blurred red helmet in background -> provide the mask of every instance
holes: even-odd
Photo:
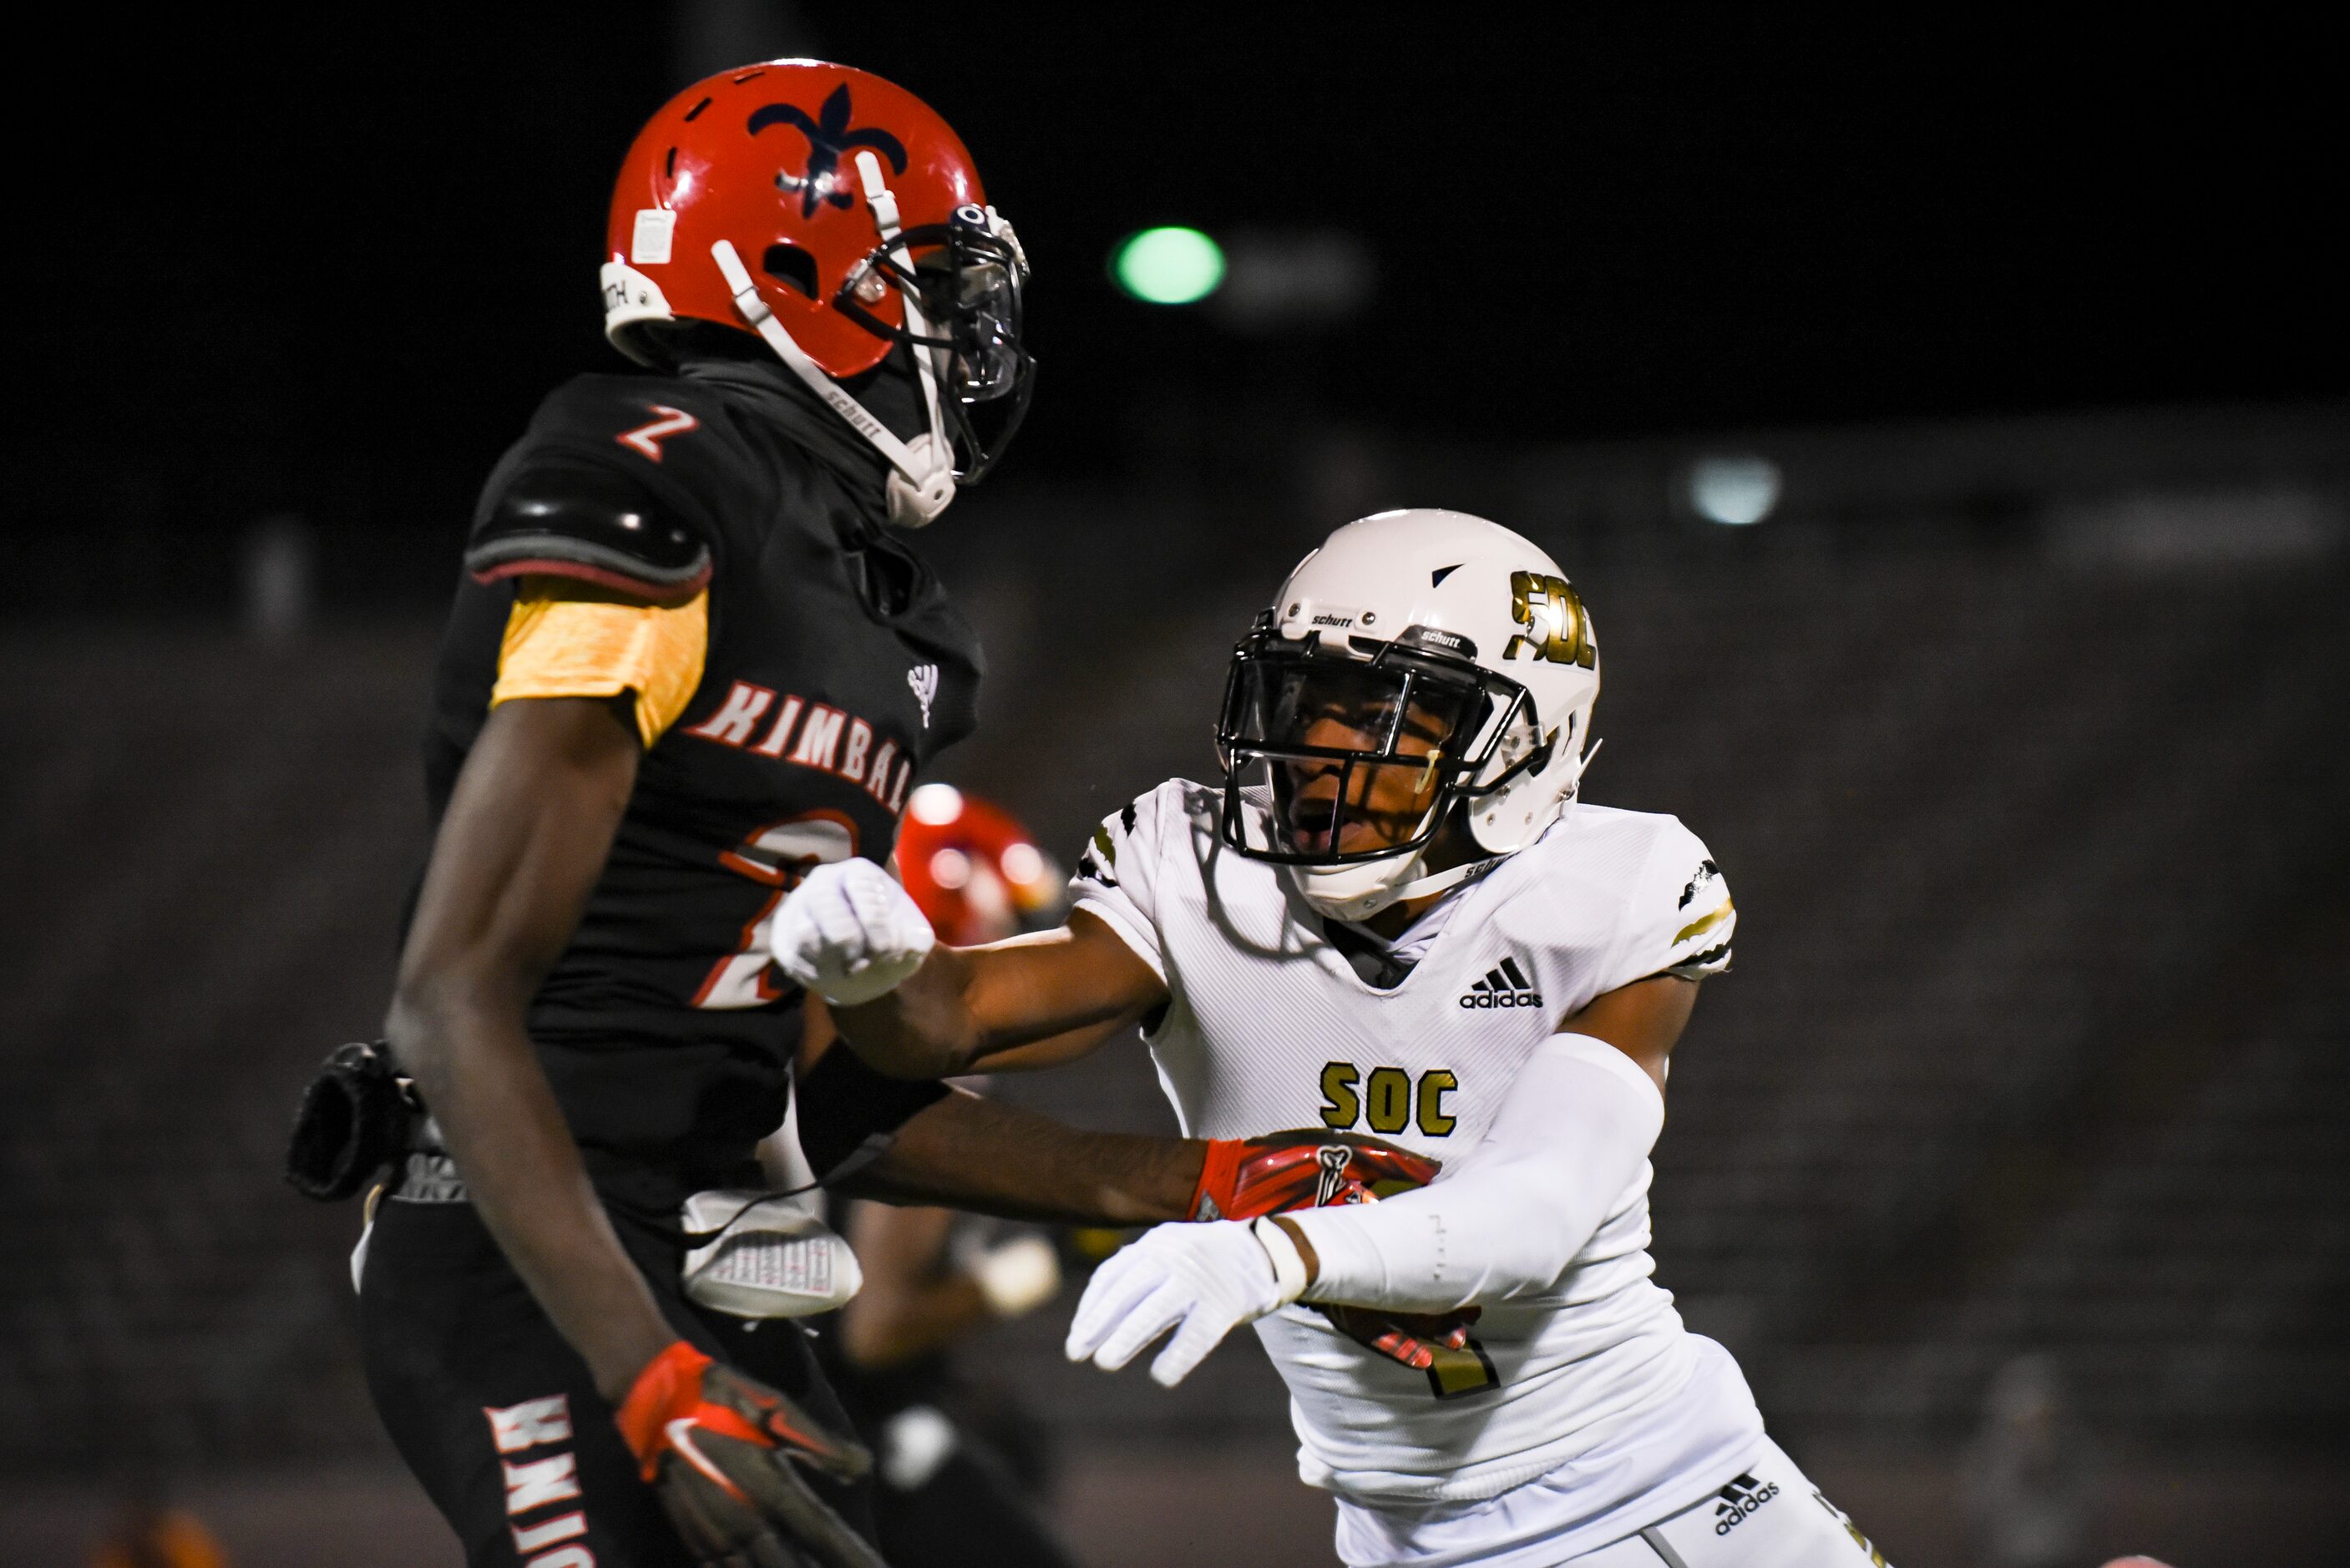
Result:
[[[897,858],[900,879],[941,940],[952,946],[971,946],[1001,940],[1056,918],[1065,898],[1065,880],[1059,867],[1035,846],[1026,830],[1006,812],[946,784],[933,784],[920,787],[910,795],[898,841]]]

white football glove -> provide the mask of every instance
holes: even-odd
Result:
[[[1265,1220],[1161,1224],[1111,1257],[1094,1273],[1079,1303],[1064,1350],[1072,1362],[1090,1358],[1104,1370],[1118,1370],[1170,1327],[1175,1334],[1151,1365],[1151,1376],[1163,1386],[1175,1386],[1231,1331],[1297,1299],[1305,1284],[1304,1263],[1284,1232],[1263,1241],[1253,1231],[1274,1222]]]
[[[791,978],[837,1005],[858,1006],[889,992],[914,973],[935,945],[935,935],[917,905],[896,880],[870,860],[853,858],[816,867],[787,898],[771,922],[770,943],[775,961]]]

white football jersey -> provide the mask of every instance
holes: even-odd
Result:
[[[1304,1127],[1373,1134],[1441,1162],[1466,1156],[1482,1137],[1529,1053],[1600,993],[1661,973],[1700,977],[1727,967],[1735,917],[1727,888],[1702,843],[1673,817],[1573,803],[1543,838],[1458,891],[1419,962],[1391,989],[1372,986],[1334,945],[1282,867],[1240,856],[1218,841],[1219,792],[1177,779],[1104,821],[1073,882],[1077,904],[1110,924],[1164,980],[1172,1000],[1147,1042],[1186,1136],[1233,1139]],[[1470,1356],[1418,1372],[1357,1343],[1309,1305],[1290,1305],[1255,1325],[1289,1386],[1305,1480],[1373,1503],[1482,1499],[1560,1469],[1586,1479],[1595,1517],[1648,1507],[1690,1471],[1737,1463],[1762,1442],[1762,1421],[1731,1359],[1684,1329],[1667,1293],[1650,1282],[1647,1163],[1596,1233],[1551,1290],[1483,1305]]]

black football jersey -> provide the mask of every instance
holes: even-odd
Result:
[[[800,1029],[800,993],[766,960],[766,921],[808,865],[856,856],[886,862],[911,784],[938,752],[972,730],[981,657],[975,638],[927,566],[884,527],[880,460],[776,368],[715,360],[669,377],[586,375],[549,396],[486,483],[437,673],[426,774],[436,825],[486,712],[517,576],[539,569],[638,585],[657,598],[708,586],[708,650],[701,683],[681,715],[647,752],[608,859],[572,941],[534,999],[528,1024],[555,1091],[583,1149],[686,1174],[727,1175],[784,1116]],[[637,550],[586,525],[515,545],[513,494],[577,491],[583,477],[643,496],[642,521],[664,535]]]

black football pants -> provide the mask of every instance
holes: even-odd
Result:
[[[597,1393],[586,1366],[541,1311],[467,1202],[424,1203],[390,1199],[381,1204],[361,1280],[361,1331],[366,1375],[379,1413],[401,1456],[463,1542],[468,1568],[687,1568],[691,1563],[614,1425],[612,1407]],[[677,1248],[616,1214],[613,1222],[677,1333],[707,1354],[783,1392],[837,1430],[850,1425],[816,1366],[803,1330],[787,1320],[755,1324],[703,1310],[682,1296]],[[873,1538],[868,1481],[846,1489],[809,1470],[808,1481],[860,1534]]]

